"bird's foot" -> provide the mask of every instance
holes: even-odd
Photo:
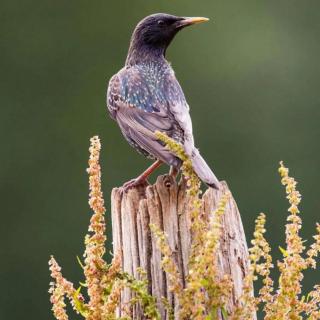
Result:
[[[139,177],[134,179],[133,179],[125,183],[124,184],[121,188],[122,192],[126,193],[126,192],[132,188],[143,185],[148,184],[148,181],[146,179],[142,179]]]

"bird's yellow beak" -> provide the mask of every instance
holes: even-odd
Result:
[[[195,24],[197,24],[209,21],[209,19],[204,17],[185,17],[183,20],[179,21],[179,26],[187,26]]]
[[[188,25],[201,23],[209,21],[209,18],[203,17],[187,17],[182,21]]]

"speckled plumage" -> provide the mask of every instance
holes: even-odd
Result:
[[[157,159],[179,169],[182,161],[164,147],[163,143],[155,138],[155,131],[165,132],[169,136],[184,145],[185,151],[195,162],[194,169],[207,184],[215,186],[218,182],[210,169],[200,155],[194,144],[192,129],[192,124],[189,112],[189,107],[186,101],[184,94],[171,66],[165,58],[165,52],[167,47],[182,24],[184,18],[163,14],[158,14],[147,17],[139,23],[133,34],[125,67],[111,78],[107,92],[107,103],[109,114],[118,124],[124,136],[131,146],[148,158]],[[166,23],[164,27],[159,25],[160,20]]]
[[[136,142],[134,137],[140,133],[138,125],[143,125],[143,134],[147,129],[149,134],[153,134],[157,129],[167,133],[171,137],[183,144],[184,142],[184,135],[183,131],[174,117],[171,111],[171,106],[178,105],[183,106],[188,110],[188,106],[181,88],[175,77],[171,66],[165,62],[149,62],[137,65],[122,69],[111,79],[109,87],[108,100],[109,111],[112,117],[117,120],[124,135],[128,142],[141,153],[149,158],[161,158],[160,154],[155,154],[155,151]],[[179,163],[176,158],[170,154],[170,164]],[[168,155],[161,160],[168,162]],[[124,119],[123,112],[128,117]],[[139,130],[132,133],[132,129]],[[131,124],[132,128],[127,128]]]

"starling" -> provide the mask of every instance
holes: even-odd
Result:
[[[183,92],[171,66],[165,58],[166,49],[178,32],[187,26],[207,21],[207,18],[199,17],[182,17],[161,13],[148,16],[138,23],[132,35],[125,65],[121,70],[110,79],[107,94],[107,103],[109,114],[118,124],[124,136],[130,145],[134,147],[138,152],[156,161],[148,169],[137,178],[127,182],[124,186],[125,190],[146,181],[147,177],[164,162],[171,167],[170,174],[177,175],[182,161],[170,151],[166,149],[163,143],[156,138],[155,132],[160,131],[182,144],[186,153],[191,159],[194,171],[202,181],[211,187],[218,188],[219,181],[195,147],[192,129],[192,124],[189,112],[189,107]]]

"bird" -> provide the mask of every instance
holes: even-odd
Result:
[[[108,84],[106,97],[107,109],[111,118],[117,122],[123,135],[129,144],[140,153],[148,158],[153,159],[154,163],[140,175],[136,178],[122,185],[125,190],[146,182],[151,173],[164,163],[170,166],[170,174],[176,177],[183,162],[177,156],[167,149],[163,142],[158,139],[155,132],[160,131],[182,145],[186,154],[191,160],[193,170],[204,183],[212,188],[219,189],[219,181],[195,146],[189,107],[182,89],[175,75],[173,68],[166,58],[166,50],[178,32],[188,26],[208,21],[208,18],[200,17],[184,17],[163,13],[156,13],[146,17],[139,22],[133,31],[124,67],[111,78]]]

